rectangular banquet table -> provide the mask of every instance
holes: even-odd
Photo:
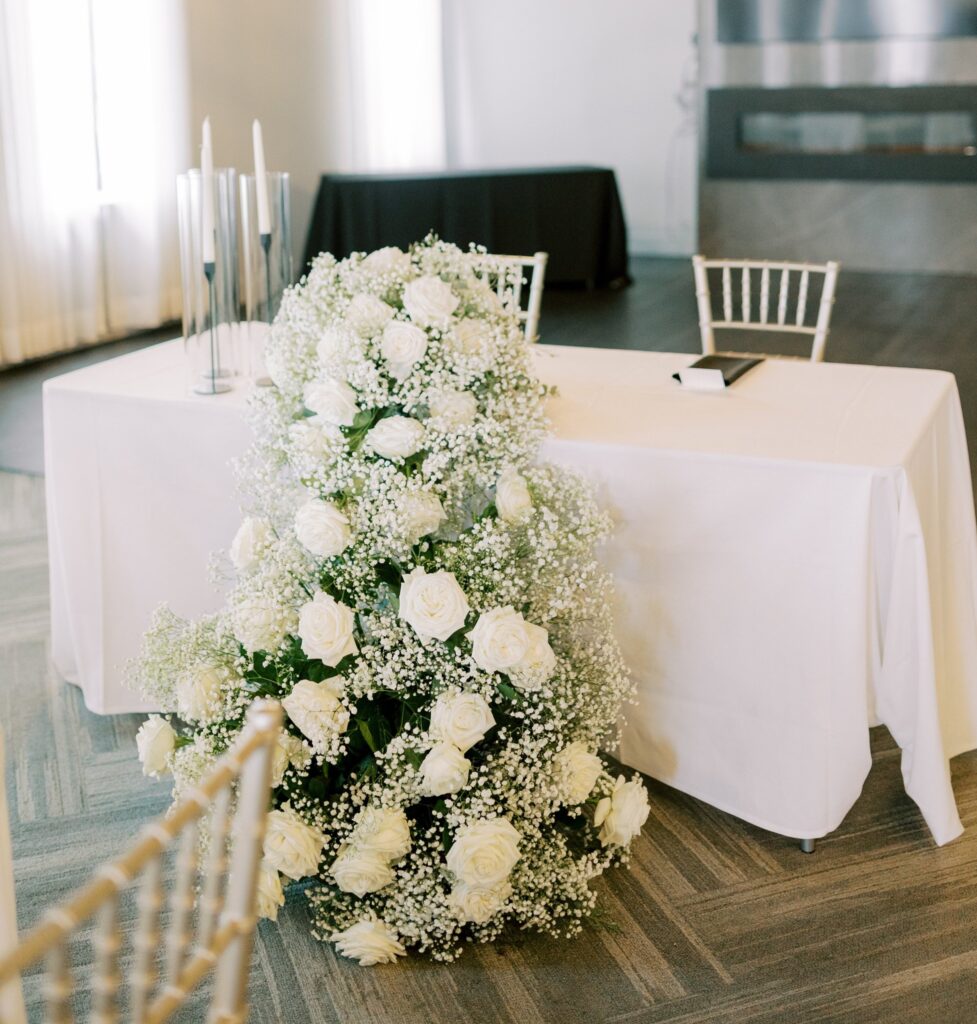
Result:
[[[534,167],[425,173],[327,174],[321,178],[307,238],[306,263],[325,250],[340,259],[355,251],[369,252],[390,244],[404,248],[433,231],[442,238],[465,248],[472,242],[485,245],[490,252],[528,255],[540,250],[548,252],[547,283],[584,283],[594,286],[625,284],[629,281],[626,228],[614,170],[597,167]]]
[[[539,376],[559,388],[550,410],[556,432],[543,454],[593,476],[618,528],[602,555],[617,579],[617,631],[638,685],[638,707],[630,709],[620,754],[626,763],[759,826],[796,838],[818,838],[836,828],[857,798],[871,764],[868,727],[883,721],[902,748],[903,780],[939,844],[962,831],[949,776],[949,758],[977,746],[977,537],[966,443],[954,378],[938,371],[767,360],[724,393],[681,390],[670,374],[694,359],[689,355],[539,346]],[[84,688],[89,707],[105,712],[142,706],[117,683],[119,660],[134,655],[151,609],[164,598],[185,615],[218,607],[219,596],[205,585],[206,550],[228,544],[238,518],[226,463],[246,445],[242,396],[187,397],[179,345],[172,342],[50,381],[44,389],[55,661]]]

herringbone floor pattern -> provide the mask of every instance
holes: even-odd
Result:
[[[262,925],[251,988],[253,1022],[432,1024],[470,1022],[653,1024],[744,1024],[970,1022],[977,1002],[977,754],[965,755],[954,762],[954,781],[967,834],[944,849],[935,849],[915,807],[902,792],[897,756],[887,733],[874,736],[875,764],[863,796],[839,831],[806,857],[792,842],[759,830],[652,782],[652,813],[629,871],[617,871],[599,883],[611,923],[565,943],[521,933],[502,944],[472,949],[455,965],[442,966],[417,958],[392,966],[362,970],[310,939],[302,894],[291,895],[278,926]],[[8,780],[21,927],[36,921],[44,906],[63,897],[168,802],[167,786],[143,779],[134,751],[137,716],[101,718],[86,712],[77,690],[57,680],[47,664],[47,585],[42,480],[0,473],[0,711],[8,741]],[[39,1012],[37,980],[28,978],[27,997],[36,1018]],[[184,1019],[203,1020],[199,1004]]]

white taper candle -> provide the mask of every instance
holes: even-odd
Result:
[[[203,127],[203,143],[201,149],[202,226],[202,260],[205,265],[215,263],[215,230],[213,158],[209,118],[206,118]]]
[[[265,158],[261,125],[256,118],[253,122],[253,140],[258,230],[260,235],[270,235],[271,229]]]

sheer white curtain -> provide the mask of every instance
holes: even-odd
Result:
[[[174,175],[188,160],[181,7],[165,0],[1,0],[0,5],[0,365],[17,362],[160,323],[179,314],[179,285],[173,195]]]
[[[335,25],[346,24],[341,36],[349,42],[346,62],[349,138],[344,162],[359,171],[406,171],[444,168],[446,156],[444,79],[442,49],[442,0],[346,0],[339,12],[334,9]]]

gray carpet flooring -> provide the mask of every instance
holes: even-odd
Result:
[[[521,932],[495,945],[471,948],[455,966],[438,965],[420,958],[372,969],[359,968],[310,938],[302,893],[291,894],[278,925],[262,924],[254,960],[251,989],[252,1021],[297,1024],[444,1024],[466,1022],[653,1024],[780,1024],[787,1021],[862,1024],[970,1021],[977,989],[977,753],[955,759],[952,773],[967,834],[944,849],[934,847],[915,805],[902,792],[898,752],[883,729],[873,735],[874,766],[862,797],[839,830],[807,857],[790,841],[762,831],[651,781],[652,812],[629,869],[614,871],[598,882],[609,920],[564,943]],[[36,923],[44,908],[86,880],[96,863],[114,856],[143,823],[168,806],[167,785],[143,778],[133,747],[139,716],[99,717],[86,712],[78,690],[60,681],[48,665],[48,605],[42,479],[0,473],[0,710],[8,742],[7,778],[21,928]],[[40,1019],[38,977],[25,984],[33,1019]],[[203,1002],[198,1000],[180,1019],[203,1021]]]

